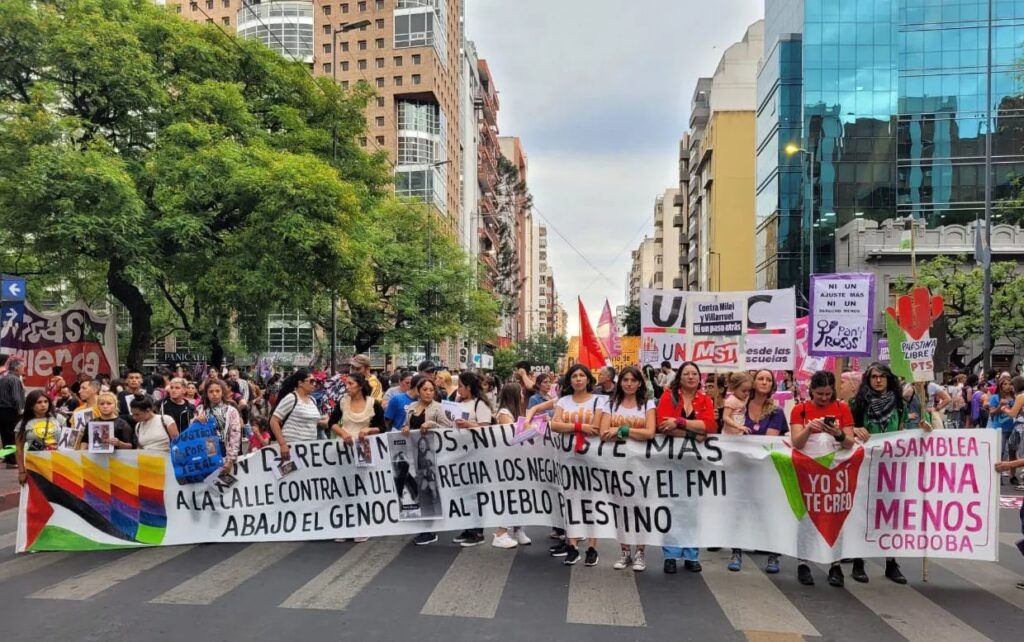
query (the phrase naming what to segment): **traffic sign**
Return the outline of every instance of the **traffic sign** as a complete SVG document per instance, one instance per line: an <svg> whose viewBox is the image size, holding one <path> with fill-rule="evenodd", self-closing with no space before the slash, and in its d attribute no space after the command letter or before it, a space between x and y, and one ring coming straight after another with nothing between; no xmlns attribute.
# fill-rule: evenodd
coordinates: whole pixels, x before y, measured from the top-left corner
<svg viewBox="0 0 1024 642"><path fill-rule="evenodd" d="M0 300L5 301L18 302L25 301L26 284L25 279L21 277L3 276L0 280Z"/></svg>

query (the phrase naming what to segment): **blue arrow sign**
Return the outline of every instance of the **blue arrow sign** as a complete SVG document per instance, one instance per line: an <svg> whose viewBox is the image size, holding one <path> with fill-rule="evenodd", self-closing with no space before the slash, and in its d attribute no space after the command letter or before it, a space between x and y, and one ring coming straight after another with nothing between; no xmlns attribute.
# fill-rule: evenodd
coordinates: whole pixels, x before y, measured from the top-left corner
<svg viewBox="0 0 1024 642"><path fill-rule="evenodd" d="M5 301L24 301L26 292L26 283L24 278L5 276L0 281L0 300Z"/></svg>

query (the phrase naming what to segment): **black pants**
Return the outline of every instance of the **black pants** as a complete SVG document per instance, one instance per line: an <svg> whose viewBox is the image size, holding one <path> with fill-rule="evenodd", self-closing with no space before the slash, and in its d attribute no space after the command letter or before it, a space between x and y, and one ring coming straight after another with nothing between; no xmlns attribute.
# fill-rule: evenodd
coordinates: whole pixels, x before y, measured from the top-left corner
<svg viewBox="0 0 1024 642"><path fill-rule="evenodd" d="M0 407L0 439L5 447L15 445L15 440L14 429L19 420L19 414L17 408L4 407ZM4 458L5 463L13 464L16 462L15 455L11 454Z"/></svg>

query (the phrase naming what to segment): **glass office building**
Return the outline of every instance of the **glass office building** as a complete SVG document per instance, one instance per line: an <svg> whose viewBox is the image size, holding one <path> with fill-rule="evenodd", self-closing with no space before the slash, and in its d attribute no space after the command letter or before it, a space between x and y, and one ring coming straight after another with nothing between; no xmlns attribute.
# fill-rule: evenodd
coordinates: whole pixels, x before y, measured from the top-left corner
<svg viewBox="0 0 1024 642"><path fill-rule="evenodd" d="M970 0L766 0L765 62L759 75L758 152L758 246L758 286L805 287L813 238L815 272L834 270L834 230L857 217L880 220L907 215L925 219L929 226L967 222L983 215L987 52L987 1ZM993 0L992 49L993 167L993 202L1010 197L1013 178L1024 173L1024 0ZM786 127L793 114L786 111L785 91L799 92L800 127ZM789 141L815 153L814 182L810 183L809 153L787 158L783 149ZM797 57L786 48L800 47L799 82L786 64ZM770 38L767 32L774 14L779 27ZM798 180L786 180L796 163Z"/></svg>

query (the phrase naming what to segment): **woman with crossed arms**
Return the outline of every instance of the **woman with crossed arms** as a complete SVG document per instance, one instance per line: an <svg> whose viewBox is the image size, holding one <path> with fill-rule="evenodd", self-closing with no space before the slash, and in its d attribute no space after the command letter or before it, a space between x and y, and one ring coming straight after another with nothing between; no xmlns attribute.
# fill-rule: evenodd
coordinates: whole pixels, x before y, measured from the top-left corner
<svg viewBox="0 0 1024 642"><path fill-rule="evenodd" d="M648 400L646 394L647 390L640 369L629 365L620 372L614 392L599 410L597 420L602 441L625 441L631 439L646 442L656 435L656 403L652 400ZM640 572L646 570L645 545L636 545L635 553L630 545L620 543L621 554L619 560L614 563L613 568L620 570L631 567L633 571Z"/></svg>

